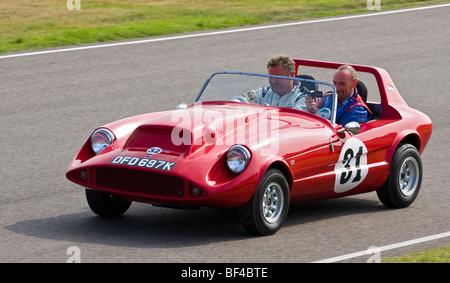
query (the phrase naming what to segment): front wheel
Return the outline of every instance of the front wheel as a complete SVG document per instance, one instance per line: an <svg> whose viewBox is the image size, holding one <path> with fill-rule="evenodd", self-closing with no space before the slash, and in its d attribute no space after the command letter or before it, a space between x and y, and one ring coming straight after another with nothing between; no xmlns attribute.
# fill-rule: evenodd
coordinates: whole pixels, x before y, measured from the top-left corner
<svg viewBox="0 0 450 283"><path fill-rule="evenodd" d="M108 217L116 217L121 215L127 211L130 206L132 202L123 199L119 196L102 192L96 190L86 189L86 198L90 208L95 213L101 216Z"/></svg>
<svg viewBox="0 0 450 283"><path fill-rule="evenodd" d="M394 153L388 178L383 187L376 191L380 201L385 205L392 208L400 208L407 207L413 203L419 192L422 180L422 164L420 155L416 148L409 144L402 144Z"/></svg>
<svg viewBox="0 0 450 283"><path fill-rule="evenodd" d="M287 215L289 207L289 187L285 177L278 169L269 169L264 175L254 195L250 201L240 209L239 214L241 222L246 231L252 234L263 235L270 235L276 233L281 227Z"/></svg>

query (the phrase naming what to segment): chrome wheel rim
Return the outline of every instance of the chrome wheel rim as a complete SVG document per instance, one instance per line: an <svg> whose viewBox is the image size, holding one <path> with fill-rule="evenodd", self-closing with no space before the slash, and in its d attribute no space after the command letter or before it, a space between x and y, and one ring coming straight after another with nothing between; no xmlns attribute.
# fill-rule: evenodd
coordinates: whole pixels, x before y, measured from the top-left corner
<svg viewBox="0 0 450 283"><path fill-rule="evenodd" d="M400 171L399 178L398 178L400 190L403 195L407 197L411 196L414 193L418 186L419 180L419 165L416 159L412 157L407 157L404 161L401 166Z"/></svg>
<svg viewBox="0 0 450 283"><path fill-rule="evenodd" d="M278 183L273 182L268 185L265 190L263 196L261 205L262 209L262 213L265 220L269 223L274 223L279 219L284 206L284 200L283 191L281 187Z"/></svg>

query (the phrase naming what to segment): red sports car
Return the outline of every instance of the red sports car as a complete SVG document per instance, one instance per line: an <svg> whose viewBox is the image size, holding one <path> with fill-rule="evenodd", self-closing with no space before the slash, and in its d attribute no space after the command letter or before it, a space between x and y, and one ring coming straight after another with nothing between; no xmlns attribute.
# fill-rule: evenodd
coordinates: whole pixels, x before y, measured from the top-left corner
<svg viewBox="0 0 450 283"><path fill-rule="evenodd" d="M398 208L410 206L417 196L421 185L423 171L420 155L429 141L432 131L432 123L428 116L407 106L387 72L381 68L351 64L358 73L358 91L372 112L371 120L361 125L353 122L343 126L336 123L337 99L336 88L330 83L333 73L342 63L295 59L297 77L284 77L242 72L216 72L208 78L192 104L182 104L175 110L152 113L127 118L96 128L70 164L66 175L69 180L86 188L87 202L94 213L108 217L119 216L126 212L133 201L168 207L210 207L238 209L242 225L250 233L260 235L274 234L280 229L287 215L290 203L320 200L376 191L381 202L387 206ZM296 107L284 107L238 102L233 98L269 87L269 79L280 80L292 80L302 91L298 94ZM316 97L329 96L333 101L331 109L321 109L318 115L304 111L305 95Z"/></svg>

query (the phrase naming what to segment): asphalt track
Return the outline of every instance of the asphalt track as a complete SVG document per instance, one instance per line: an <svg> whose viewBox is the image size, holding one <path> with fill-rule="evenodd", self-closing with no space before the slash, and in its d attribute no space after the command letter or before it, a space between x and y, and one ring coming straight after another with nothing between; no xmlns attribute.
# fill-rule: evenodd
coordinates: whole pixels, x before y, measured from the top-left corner
<svg viewBox="0 0 450 283"><path fill-rule="evenodd" d="M106 47L68 50L61 52L46 50L39 54L14 53L0 56L0 137L1 159L0 208L0 262L39 262L62 263L76 259L82 262L218 262L227 263L312 262L335 258L331 261L366 262L372 255L363 253L371 247L393 247L379 250L381 258L450 244L449 235L396 246L391 245L449 232L450 226L448 171L450 156L448 149L450 101L449 91L450 57L450 5L437 8L371 16L345 18L234 32L192 36L122 45L118 44ZM409 105L428 114L434 122L433 136L423 155L424 175L421 192L412 207L399 210L386 209L378 200L375 193L292 206L284 227L275 235L268 237L250 237L243 231L235 212L211 209L188 211L161 208L134 203L126 214L118 219L104 219L96 216L88 208L82 188L66 180L65 172L69 163L95 127L125 117L148 112L175 108L180 101L190 102L210 73L219 70L234 70L265 73L265 60L276 53L284 53L293 57L373 65L386 69Z"/></svg>

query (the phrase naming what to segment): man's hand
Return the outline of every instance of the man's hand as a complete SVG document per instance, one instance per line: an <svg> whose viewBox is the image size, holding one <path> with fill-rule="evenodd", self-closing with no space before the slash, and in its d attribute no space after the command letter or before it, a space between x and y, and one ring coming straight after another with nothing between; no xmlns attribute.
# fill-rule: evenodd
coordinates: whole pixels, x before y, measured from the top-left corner
<svg viewBox="0 0 450 283"><path fill-rule="evenodd" d="M312 98L311 96L307 95L305 98L306 106L306 110L310 112L310 113L317 114L319 110L317 106L316 98Z"/></svg>

